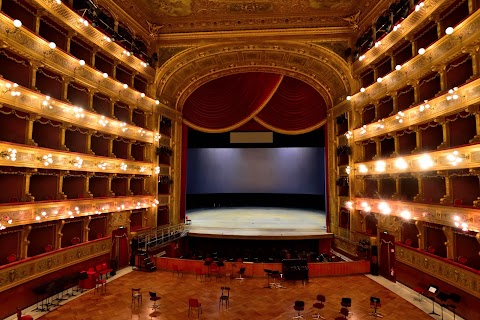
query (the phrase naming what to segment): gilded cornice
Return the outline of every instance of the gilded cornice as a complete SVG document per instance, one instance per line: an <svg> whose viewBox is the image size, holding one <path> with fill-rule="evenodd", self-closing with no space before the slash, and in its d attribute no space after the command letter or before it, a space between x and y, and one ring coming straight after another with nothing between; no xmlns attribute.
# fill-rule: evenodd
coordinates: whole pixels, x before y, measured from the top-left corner
<svg viewBox="0 0 480 320"><path fill-rule="evenodd" d="M310 85L324 97L329 108L340 100L351 88L353 81L350 75L349 68L344 60L329 50L317 45L291 42L271 42L267 41L256 44L249 43L223 44L217 44L188 49L171 58L157 74L156 80L157 86L157 94L167 106L175 106L175 110L181 110L184 102L193 91L204 83L223 75L241 72L263 71L277 73L293 77L303 81Z"/></svg>
<svg viewBox="0 0 480 320"><path fill-rule="evenodd" d="M59 4L54 0L32 0L36 5L42 8L53 17L88 41L92 43L94 47L100 47L100 48L126 65L135 70L145 77L150 80L154 77L155 70L149 66L145 67L142 63L143 61L133 56L126 56L123 54L124 48L117 44L104 41L105 34L90 25L86 26L82 23L79 22L79 15L62 2Z"/></svg>
<svg viewBox="0 0 480 320"><path fill-rule="evenodd" d="M4 204L0 207L0 223L7 227L11 227L21 225L33 224L48 221L53 221L85 216L91 216L104 213L138 209L149 208L155 205L164 205L168 203L169 199L169 195L158 195L158 198L151 195L140 195L138 196L112 197L93 198L46 202L32 202ZM158 204L154 201L158 199ZM11 223L7 222L11 219Z"/></svg>
<svg viewBox="0 0 480 320"><path fill-rule="evenodd" d="M440 280L448 283L459 289L464 291L480 299L480 275L463 267L452 264L445 261L432 255L428 255L423 253L418 250L401 245L396 247L396 258L397 262L403 263L424 273L432 276Z"/></svg>
<svg viewBox="0 0 480 320"><path fill-rule="evenodd" d="M43 65L59 73L64 77L68 77L76 82L85 86L90 89L97 91L114 98L118 100L147 112L164 112L167 107L163 105L157 105L155 99L146 96L141 98L141 93L129 87L125 90L122 83L112 78L103 78L103 73L87 65L81 66L78 59L57 48L53 50L49 48L49 43L27 29L22 27L18 32L12 33L14 29L12 21L5 14L0 14L0 41L3 41L2 45L14 51L18 52L20 56L24 56L34 61L41 66Z"/></svg>
<svg viewBox="0 0 480 320"><path fill-rule="evenodd" d="M8 105L15 109L34 114L42 115L47 118L59 121L80 127L102 132L138 141L154 144L158 136L152 131L128 124L122 122L112 118L105 117L94 112L81 109L81 110L74 106L58 100L53 99L39 93L20 86L15 87L12 82L0 79L0 104ZM12 92L19 92L20 96L12 95Z"/></svg>
<svg viewBox="0 0 480 320"><path fill-rule="evenodd" d="M391 132L407 129L411 126L432 121L437 118L448 115L457 113L462 111L470 105L474 105L480 102L480 79L476 79L458 88L455 93L459 98L453 99L451 93L446 93L428 101L429 108L425 108L426 103L422 103L408 109L402 111L403 115L401 123L396 115L383 119L382 124L376 123L372 123L360 128L353 130L353 141L357 142L385 135Z"/></svg>
<svg viewBox="0 0 480 320"><path fill-rule="evenodd" d="M110 253L112 239L109 237L103 239L80 244L33 258L23 263L16 263L10 266L0 269L0 292L4 291L27 282L62 269L99 256Z"/></svg>
<svg viewBox="0 0 480 320"><path fill-rule="evenodd" d="M425 153L396 157L373 161L354 163L355 177L383 175L390 174L396 174L416 172L453 170L480 168L480 144L472 144L472 145L457 147L435 151L425 152ZM425 155L428 155L432 162L430 166L426 170L422 165L421 160L425 159ZM409 167L403 170L397 167L396 163L399 158L403 159L405 165ZM381 168L381 172L375 170L378 166L378 162L382 162ZM361 166L369 171L365 172L359 169ZM452 162L454 158L460 160Z"/></svg>
<svg viewBox="0 0 480 320"><path fill-rule="evenodd" d="M78 171L87 172L98 172L124 174L147 175L149 176L154 174L154 164L150 162L138 161L134 161L109 157L95 156L88 154L69 152L31 146L10 143L0 142L0 166L36 168L40 168L44 167L49 169ZM52 162L45 166L43 157L49 155ZM13 162L8 150L15 150L15 157Z"/></svg>
<svg viewBox="0 0 480 320"><path fill-rule="evenodd" d="M383 207L387 206L391 209L391 213L388 215L381 214L382 217L395 217L399 219L399 221L403 221L404 219L401 214L403 210L410 212L411 216L409 220L429 222L456 228L454 217L458 215L458 220L467 223L469 230L477 231L480 230L480 210L475 208L457 207L409 202L379 199L357 197L353 199L353 208L359 211L363 211L366 203L370 207L372 212L381 212L378 208L379 204Z"/></svg>
<svg viewBox="0 0 480 320"><path fill-rule="evenodd" d="M141 22L142 26L148 30L148 26L153 24L162 28L156 30L158 34L207 32L239 30L251 30L297 28L307 28L341 26L348 26L348 22L342 18L347 17L360 10L371 11L376 9L377 2L363 1L354 2L343 0L336 1L332 0L279 0L275 1L269 0L260 1L218 0L181 0L177 1L163 0L154 0L136 1L134 5L129 0L98 0L99 4L114 11L117 16L124 17L128 11L129 17Z"/></svg>
<svg viewBox="0 0 480 320"><path fill-rule="evenodd" d="M163 34L158 37L158 42L160 46L169 45L202 45L206 42L213 43L221 42L225 43L233 40L242 41L250 40L253 41L279 40L286 41L313 41L318 42L323 41L325 42L350 41L351 37L351 29L348 27L331 27L327 28L306 28L284 29L253 30L233 31L204 32Z"/></svg>
<svg viewBox="0 0 480 320"><path fill-rule="evenodd" d="M392 31L383 38L380 46L371 48L368 52L365 53L365 58L361 61L356 61L353 65L353 74L358 75L362 73L371 66L371 64L382 58L406 38L418 30L425 23L429 22L433 13L443 9L452 3L450 0L424 0L424 7L418 12L414 11L406 18L401 23L401 28L396 31Z"/></svg>

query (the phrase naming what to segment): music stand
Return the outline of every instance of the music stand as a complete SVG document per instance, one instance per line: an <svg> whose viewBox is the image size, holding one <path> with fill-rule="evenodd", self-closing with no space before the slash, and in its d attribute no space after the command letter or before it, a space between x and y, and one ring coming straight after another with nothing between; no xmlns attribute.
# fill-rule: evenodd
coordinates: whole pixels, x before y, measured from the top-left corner
<svg viewBox="0 0 480 320"><path fill-rule="evenodd" d="M456 312L456 308L458 303L460 302L461 298L458 294L452 293L451 293L449 298L454 304L449 305L449 307L453 310L451 310L454 315L454 317L453 319L455 320Z"/></svg>
<svg viewBox="0 0 480 320"><path fill-rule="evenodd" d="M450 298L449 294L448 294L444 292L439 292L437 296L437 298L442 302L440 303L439 303L441 307L441 312L442 320L443 320L443 308L447 306L446 303L446 301Z"/></svg>
<svg viewBox="0 0 480 320"><path fill-rule="evenodd" d="M430 295L430 299L432 300L432 312L431 312L428 314L435 315L439 315L439 314L435 312L435 295L437 292L439 288L438 286L431 284L430 284L427 290Z"/></svg>
<svg viewBox="0 0 480 320"><path fill-rule="evenodd" d="M266 288L271 288L270 282L270 278L272 271L268 269L264 269L264 271L267 275L267 286L264 287Z"/></svg>
<svg viewBox="0 0 480 320"><path fill-rule="evenodd" d="M370 313L369 314L369 315L380 318L384 318L382 317L384 316L377 312L379 307L381 306L381 303L380 298L371 296L373 297L370 298L370 304L374 309L374 311Z"/></svg>

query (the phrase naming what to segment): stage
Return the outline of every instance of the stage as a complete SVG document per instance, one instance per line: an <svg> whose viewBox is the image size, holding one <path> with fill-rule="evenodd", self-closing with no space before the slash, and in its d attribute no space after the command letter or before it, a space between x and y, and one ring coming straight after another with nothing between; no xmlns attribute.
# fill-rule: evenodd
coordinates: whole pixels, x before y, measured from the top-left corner
<svg viewBox="0 0 480 320"><path fill-rule="evenodd" d="M288 239L312 239L331 238L332 234L327 232L326 225L326 213L321 211L298 209L266 207L239 207L235 208L218 208L189 210L186 214L191 223L186 226L189 236L196 237L221 238L244 239L269 239L274 240L279 239L283 240Z"/></svg>

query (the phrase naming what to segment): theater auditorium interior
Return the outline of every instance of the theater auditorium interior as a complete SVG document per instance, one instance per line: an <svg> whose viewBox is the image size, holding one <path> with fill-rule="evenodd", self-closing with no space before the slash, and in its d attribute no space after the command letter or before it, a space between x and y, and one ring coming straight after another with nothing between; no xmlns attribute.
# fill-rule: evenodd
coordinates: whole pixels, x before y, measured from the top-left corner
<svg viewBox="0 0 480 320"><path fill-rule="evenodd" d="M480 319L480 0L87 0L0 0L0 291L0 319L239 319L424 319Z"/></svg>

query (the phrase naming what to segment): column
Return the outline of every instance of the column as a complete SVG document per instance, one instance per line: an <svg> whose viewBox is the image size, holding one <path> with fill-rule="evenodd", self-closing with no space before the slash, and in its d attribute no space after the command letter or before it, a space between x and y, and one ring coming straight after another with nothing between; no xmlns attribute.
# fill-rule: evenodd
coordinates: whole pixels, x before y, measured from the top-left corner
<svg viewBox="0 0 480 320"><path fill-rule="evenodd" d="M371 139L375 141L376 151L376 153L374 157L373 156L372 160L376 160L380 158L381 158L381 144L378 138L376 137Z"/></svg>
<svg viewBox="0 0 480 320"><path fill-rule="evenodd" d="M135 160L132 155L132 146L133 142L132 140L128 140L127 147L127 159L130 160Z"/></svg>
<svg viewBox="0 0 480 320"><path fill-rule="evenodd" d="M452 193L451 186L451 181L448 172L441 172L442 175L444 175L445 179L446 195L440 199L440 204L449 205L450 205L453 203L451 193Z"/></svg>
<svg viewBox="0 0 480 320"><path fill-rule="evenodd" d="M398 175L392 175L392 176L395 180L395 192L392 197L392 200L401 200L401 187L400 180Z"/></svg>
<svg viewBox="0 0 480 320"><path fill-rule="evenodd" d="M110 109L109 113L110 112L109 116L113 118L115 118L115 114L114 112L115 108L115 104L117 100L111 97L110 98Z"/></svg>
<svg viewBox="0 0 480 320"><path fill-rule="evenodd" d="M478 0L468 0L469 14L472 14L480 8L480 1Z"/></svg>
<svg viewBox="0 0 480 320"><path fill-rule="evenodd" d="M68 97L68 91L69 83L72 82L73 78L67 76L63 76L62 79L62 87L61 100L70 103L70 102L67 97Z"/></svg>
<svg viewBox="0 0 480 320"><path fill-rule="evenodd" d="M109 174L108 176L107 183L107 196L111 197L115 196L115 193L112 191L111 186L112 186L113 174Z"/></svg>
<svg viewBox="0 0 480 320"><path fill-rule="evenodd" d="M371 68L373 69L373 74L374 82L376 82L378 77L378 68L376 67Z"/></svg>
<svg viewBox="0 0 480 320"><path fill-rule="evenodd" d="M412 126L412 130L416 131L415 132L416 138L416 146L412 152L412 154L413 154L417 153L422 152L422 147L423 147L422 143L422 139L421 130L419 130L418 126Z"/></svg>
<svg viewBox="0 0 480 320"><path fill-rule="evenodd" d="M40 115L36 114L29 114L29 118L26 126L26 133L25 135L26 139L25 144L28 145L33 146L37 146L37 144L33 139L33 126L35 121L41 118Z"/></svg>
<svg viewBox="0 0 480 320"><path fill-rule="evenodd" d="M93 194L91 193L90 193L89 189L90 181L91 177L95 176L95 173L93 172L88 172L86 175L85 186L84 193L84 197L87 198L93 198Z"/></svg>
<svg viewBox="0 0 480 320"><path fill-rule="evenodd" d="M398 113L398 91L394 91L396 92L392 92L393 108L392 115L394 115Z"/></svg>
<svg viewBox="0 0 480 320"><path fill-rule="evenodd" d="M395 55L394 55L392 50L389 50L389 51L385 53L390 57L391 66L391 70L397 70L395 69L397 62L396 64L396 59Z"/></svg>
<svg viewBox="0 0 480 320"><path fill-rule="evenodd" d="M71 127L72 125L68 123L62 123L61 129L60 132L60 150L69 151L69 148L66 146L65 141L65 137L67 128Z"/></svg>
<svg viewBox="0 0 480 320"><path fill-rule="evenodd" d="M469 52L472 61L473 77L474 77L478 76L480 73L480 55L479 51L480 47L478 46L474 48Z"/></svg>
<svg viewBox="0 0 480 320"><path fill-rule="evenodd" d="M455 256L454 247L455 243L453 230L451 227L447 226L443 226L442 229L447 239L447 241L445 243L447 255L446 259L451 259L453 260Z"/></svg>
<svg viewBox="0 0 480 320"><path fill-rule="evenodd" d="M89 111L91 111L95 112L93 105L94 98L95 94L99 91L96 89L88 88L88 105L87 107Z"/></svg>
<svg viewBox="0 0 480 320"><path fill-rule="evenodd" d="M448 87L448 81L447 77L446 66L444 65L441 66L437 68L438 73L440 76L440 91L443 92L447 92L449 88Z"/></svg>
<svg viewBox="0 0 480 320"><path fill-rule="evenodd" d="M94 69L96 67L95 65L96 59L96 55L100 50L101 52L101 49L96 47L94 47L92 51L91 60L91 65Z"/></svg>
<svg viewBox="0 0 480 320"><path fill-rule="evenodd" d="M117 60L115 60L113 64L112 73L111 77L114 79L116 79L116 72L117 66L121 63Z"/></svg>
<svg viewBox="0 0 480 320"><path fill-rule="evenodd" d="M44 15L45 11L46 10L42 8L38 8L36 13L35 16L36 17L34 27L34 32L38 35L39 33L41 21L41 17Z"/></svg>
<svg viewBox="0 0 480 320"><path fill-rule="evenodd" d="M28 248L30 242L28 239L30 233L32 229L32 226L30 225L24 225L21 232L21 240L22 238L20 249L20 259L24 259L27 258Z"/></svg>
<svg viewBox="0 0 480 320"><path fill-rule="evenodd" d="M131 79L129 85L130 88L134 88L135 76L139 73L136 70L132 72Z"/></svg>
<svg viewBox="0 0 480 320"><path fill-rule="evenodd" d="M71 43L73 37L77 35L77 33L71 30L69 31L68 32L67 37L66 48L66 52L70 53Z"/></svg>
<svg viewBox="0 0 480 320"><path fill-rule="evenodd" d="M108 139L108 157L114 157L114 158L116 157L114 153L113 152L113 140L119 137L117 136L111 135L110 139Z"/></svg>
<svg viewBox="0 0 480 320"><path fill-rule="evenodd" d="M424 201L424 191L423 193L424 187L424 181L422 176L421 173L417 173L419 174L413 174L416 176L418 187L418 194L414 196L414 197L413 201L420 202Z"/></svg>
<svg viewBox="0 0 480 320"><path fill-rule="evenodd" d="M416 220L418 221L415 221L415 226L417 227L418 233L417 237L418 239L418 248L423 250L426 249L425 246L426 241L424 223L423 221Z"/></svg>
<svg viewBox="0 0 480 320"><path fill-rule="evenodd" d="M86 146L87 154L91 154L93 155L95 154L93 150L92 152L91 145L92 139L92 135L96 133L98 131L92 130L88 130L87 133L87 142Z"/></svg>
<svg viewBox="0 0 480 320"><path fill-rule="evenodd" d="M30 60L30 89L37 90L36 87L36 75L37 71L40 66L40 63L32 60L31 62Z"/></svg>
<svg viewBox="0 0 480 320"><path fill-rule="evenodd" d="M56 199L59 200L63 200L67 199L67 197L63 192L64 176L68 174L68 171L62 170L59 173L58 177L59 179L58 188L56 194Z"/></svg>
<svg viewBox="0 0 480 320"><path fill-rule="evenodd" d="M127 196L131 196L134 194L131 191L130 187L131 185L131 179L132 179L130 175L127 179L127 189L126 194Z"/></svg>
<svg viewBox="0 0 480 320"><path fill-rule="evenodd" d="M83 220L83 229L82 242L86 242L89 241L89 232L90 230L89 225L92 219L91 216L86 216Z"/></svg>
<svg viewBox="0 0 480 320"><path fill-rule="evenodd" d="M416 79L412 85L414 89L414 103L419 103L420 101L420 87L418 79L417 81Z"/></svg>
<svg viewBox="0 0 480 320"><path fill-rule="evenodd" d="M36 171L36 169L27 168L25 175L24 182L23 180L22 202L32 202L34 201L34 197L30 194L29 190L30 186L30 180L32 173Z"/></svg>
<svg viewBox="0 0 480 320"><path fill-rule="evenodd" d="M62 231L65 224L65 220L61 219L63 220L58 220L56 226L56 235L55 239L54 250L62 248L61 247L62 239L63 235Z"/></svg>
<svg viewBox="0 0 480 320"><path fill-rule="evenodd" d="M477 107L477 111L473 114L475 114L476 128L476 134L473 139L472 139L468 142L473 143L480 142L480 112L478 109L478 105Z"/></svg>
<svg viewBox="0 0 480 320"><path fill-rule="evenodd" d="M444 119L446 118L441 118L437 121L440 122L442 126L442 130L443 140L441 144L436 148L438 149L442 149L449 148L450 144L450 132L448 122Z"/></svg>
<svg viewBox="0 0 480 320"><path fill-rule="evenodd" d="M445 29L444 23L443 22L438 14L435 14L429 17L429 19L435 21L437 29L437 39L438 39L442 38L445 33L444 31Z"/></svg>
<svg viewBox="0 0 480 320"><path fill-rule="evenodd" d="M400 143L398 135L396 133L392 133L394 140L394 153L391 155L394 157L398 157L400 154Z"/></svg>

